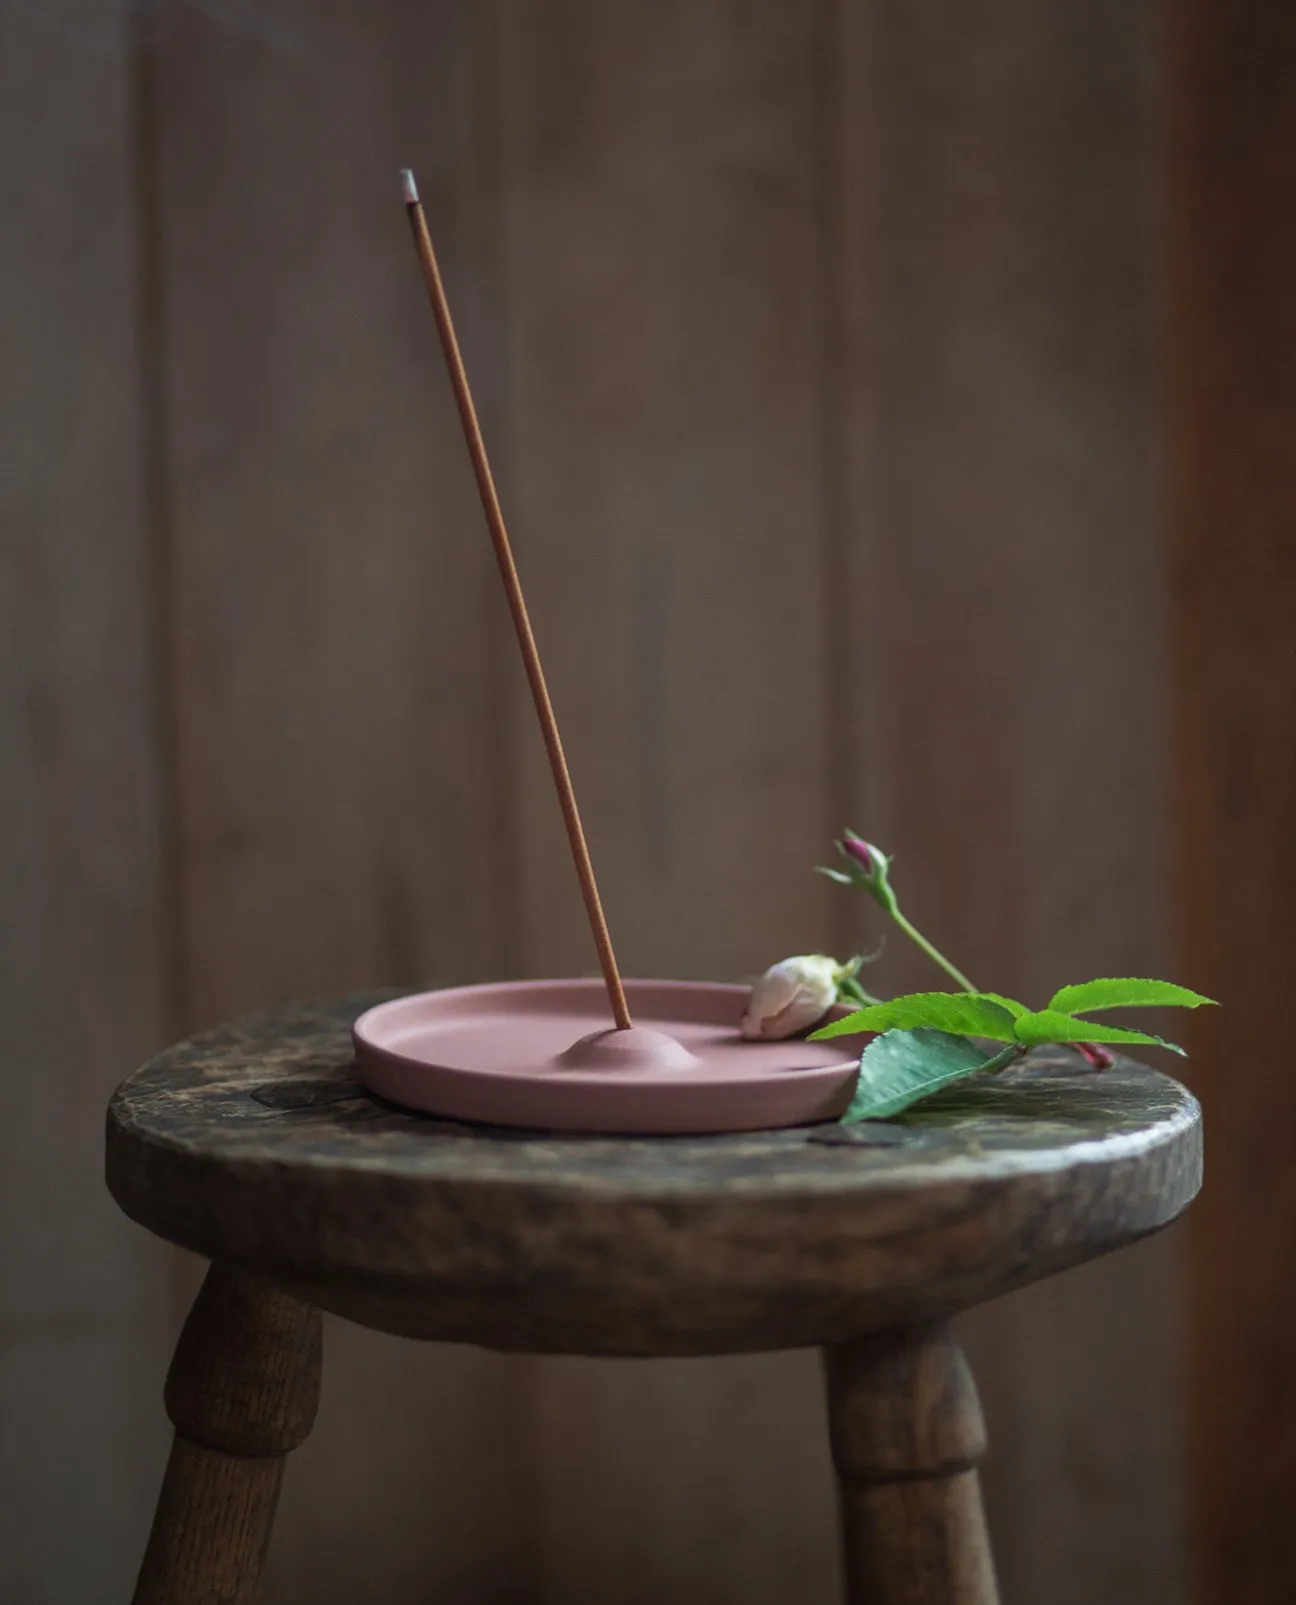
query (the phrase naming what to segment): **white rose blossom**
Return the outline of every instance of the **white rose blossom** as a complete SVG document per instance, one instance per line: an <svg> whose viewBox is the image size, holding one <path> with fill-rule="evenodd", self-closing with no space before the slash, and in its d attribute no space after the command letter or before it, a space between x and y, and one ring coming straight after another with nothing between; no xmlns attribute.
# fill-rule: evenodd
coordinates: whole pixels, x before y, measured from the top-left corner
<svg viewBox="0 0 1296 1605"><path fill-rule="evenodd" d="M741 1036L751 1040L774 1040L788 1038L817 1024L837 1002L839 982L849 969L827 955L815 954L790 957L770 967L754 984L741 1023Z"/></svg>

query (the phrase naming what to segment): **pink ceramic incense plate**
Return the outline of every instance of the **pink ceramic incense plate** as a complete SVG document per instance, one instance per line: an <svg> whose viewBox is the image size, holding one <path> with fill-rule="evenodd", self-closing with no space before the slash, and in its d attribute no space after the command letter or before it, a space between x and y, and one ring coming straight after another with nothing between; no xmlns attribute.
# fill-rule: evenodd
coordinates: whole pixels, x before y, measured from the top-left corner
<svg viewBox="0 0 1296 1605"><path fill-rule="evenodd" d="M445 1117L570 1132L671 1134L767 1129L837 1118L849 1102L861 1050L858 1040L749 1042L737 1030L748 994L745 987L707 983L627 981L624 988L636 1022L634 1031L611 1030L605 986L597 980L550 980L483 985L414 995L376 1006L356 1020L354 1039L360 1078L369 1091L401 1105Z"/></svg>

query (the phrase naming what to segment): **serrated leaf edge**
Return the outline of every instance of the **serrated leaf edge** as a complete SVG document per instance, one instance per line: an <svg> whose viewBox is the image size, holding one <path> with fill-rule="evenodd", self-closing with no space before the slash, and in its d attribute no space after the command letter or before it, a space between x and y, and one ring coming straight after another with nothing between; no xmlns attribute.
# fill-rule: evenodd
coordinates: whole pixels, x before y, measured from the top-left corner
<svg viewBox="0 0 1296 1605"><path fill-rule="evenodd" d="M862 1055L860 1073L848 1109L840 1118L840 1124L849 1125L872 1119L886 1119L898 1114L969 1075L1001 1070L1019 1056L1022 1050L1018 1044L1010 1044L998 1053L942 1076L896 1105L893 1098L857 1111L856 1105L864 1072ZM975 1051L976 1045L971 1039L959 1033L946 1032L934 1027L915 1028L929 1030L957 1041L962 1041ZM911 1034L901 1027L879 1034L875 1041L879 1042L894 1034ZM875 1044L871 1042L865 1050L865 1055Z"/></svg>
<svg viewBox="0 0 1296 1605"><path fill-rule="evenodd" d="M952 1002L977 1001L989 1003L1003 1012L1006 1017L998 1032L980 1029L974 1033L1011 1044L1016 1040L1014 1035L1002 1034L1013 1030L1016 1017L1012 1008L1004 1006L1012 1000L1001 1000L997 995L956 992L929 991L899 995L868 1006L838 1020L829 1022L810 1034L809 1040L824 1040L865 1031L876 1031L883 1034L891 1030L933 1030L949 1036L959 1036L964 1034L931 1022L902 1026L892 1022L870 1023L860 1018L876 1009L883 1009L921 999L947 999ZM1022 1005L1013 1005L1022 1014L1030 1012Z"/></svg>
<svg viewBox="0 0 1296 1605"><path fill-rule="evenodd" d="M1047 1007L1048 1011L1065 1013L1075 1016L1119 1008L1160 1007L1180 1007L1194 1009L1205 1005L1218 1006L1217 1001L1178 984L1149 977L1097 977L1090 981L1070 984L1057 990ZM1088 987L1107 984L1167 987L1188 994L1185 999L1146 999L1129 1002L1125 1001L1088 1005L1078 1008L1074 1005L1058 1004L1057 1000L1069 993L1079 992Z"/></svg>
<svg viewBox="0 0 1296 1605"><path fill-rule="evenodd" d="M1110 1043L1115 1046L1156 1045L1186 1057L1186 1050L1171 1041L1152 1034L1122 1027L1112 1027L1060 1011L1049 1009L1027 1013L1015 1022L1014 1031L1017 1042L1025 1047L1056 1045L1068 1045L1078 1042ZM1063 1037L1055 1034L1035 1037L1024 1037L1019 1033L1022 1025L1046 1015L1069 1021L1076 1029L1076 1035Z"/></svg>

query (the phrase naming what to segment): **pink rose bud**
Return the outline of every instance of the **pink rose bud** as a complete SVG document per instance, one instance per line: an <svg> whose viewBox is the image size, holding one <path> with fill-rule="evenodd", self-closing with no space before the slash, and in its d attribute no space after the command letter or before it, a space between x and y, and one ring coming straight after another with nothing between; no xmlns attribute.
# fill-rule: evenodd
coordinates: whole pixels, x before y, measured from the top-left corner
<svg viewBox="0 0 1296 1605"><path fill-rule="evenodd" d="M878 848L848 829L836 843L837 850L848 866L845 872L830 872L836 880L862 887L887 911L894 914L896 905L889 881L890 858Z"/></svg>
<svg viewBox="0 0 1296 1605"><path fill-rule="evenodd" d="M837 1001L838 983L845 969L832 958L824 955L802 955L789 958L770 967L753 986L740 1027L743 1037L752 1040L773 1040L791 1037L819 1023Z"/></svg>
<svg viewBox="0 0 1296 1605"><path fill-rule="evenodd" d="M877 850L852 831L845 830L841 839L841 850L849 858L858 863L865 873L871 876L877 873L877 860L882 857Z"/></svg>

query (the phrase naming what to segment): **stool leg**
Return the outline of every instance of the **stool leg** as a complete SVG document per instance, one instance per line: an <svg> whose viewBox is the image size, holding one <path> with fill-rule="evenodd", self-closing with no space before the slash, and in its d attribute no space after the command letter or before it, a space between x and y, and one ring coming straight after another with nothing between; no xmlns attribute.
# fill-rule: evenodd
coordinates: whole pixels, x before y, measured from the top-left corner
<svg viewBox="0 0 1296 1605"><path fill-rule="evenodd" d="M257 1591L279 1494L285 1455L304 1440L313 1424L320 1390L321 1342L319 1313L235 1268L212 1265L183 1329L167 1380L166 1407L176 1433L134 1599L134 1605L252 1605Z"/></svg>
<svg viewBox="0 0 1296 1605"><path fill-rule="evenodd" d="M924 1326L886 1332L825 1349L832 1453L839 1481L848 1605L996 1605L997 1591L975 1467L985 1450L984 1426L975 1384L955 1337L945 1326Z"/></svg>

